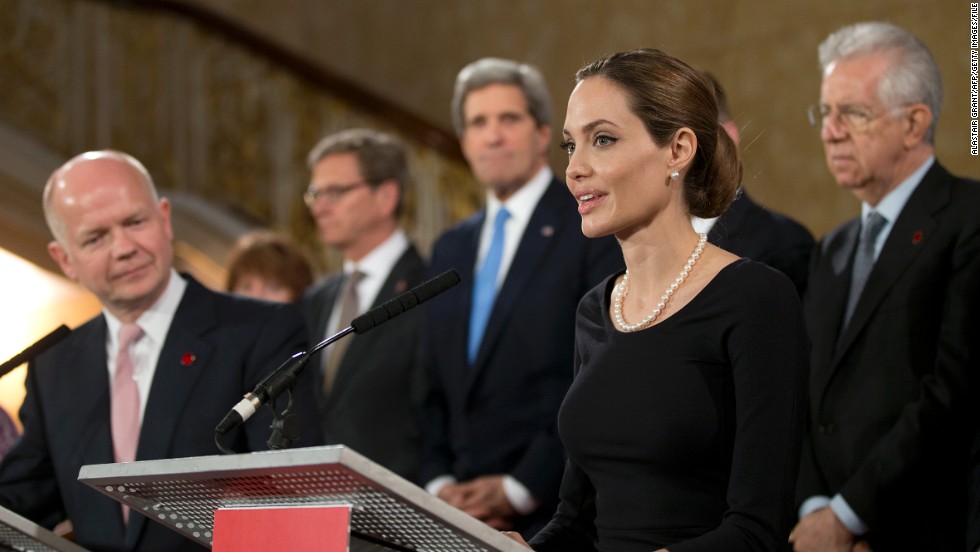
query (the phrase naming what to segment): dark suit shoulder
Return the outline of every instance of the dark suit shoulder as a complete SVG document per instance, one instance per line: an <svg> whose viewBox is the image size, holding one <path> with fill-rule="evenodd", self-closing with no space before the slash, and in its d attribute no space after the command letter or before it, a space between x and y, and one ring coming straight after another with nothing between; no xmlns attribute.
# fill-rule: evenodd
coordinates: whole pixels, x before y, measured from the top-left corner
<svg viewBox="0 0 980 552"><path fill-rule="evenodd" d="M189 313L191 317L200 316L200 312L211 305L219 324L225 324L257 327L264 326L271 317L284 317L301 320L301 313L295 304L271 302L209 289L190 277L185 275L188 284L175 316L175 320Z"/></svg>
<svg viewBox="0 0 980 552"><path fill-rule="evenodd" d="M478 237L481 225L485 216L485 210L482 209L453 225L441 234L434 243L432 257L435 259L440 256L439 253L445 251L450 252L457 248L466 246L474 235Z"/></svg>
<svg viewBox="0 0 980 552"><path fill-rule="evenodd" d="M105 343L107 326L104 315L100 313L73 329L67 337L36 357L31 365L32 370L43 372L50 370L61 371L68 359L79 360L79 350L87 350L95 344Z"/></svg>
<svg viewBox="0 0 980 552"><path fill-rule="evenodd" d="M860 225L860 217L855 217L837 226L825 234L819 241L817 245L817 250L821 256L844 247L853 245L853 240Z"/></svg>
<svg viewBox="0 0 980 552"><path fill-rule="evenodd" d="M787 251L797 248L809 250L814 245L814 238L807 228L787 215L771 210L757 203L744 191L717 221L709 236L713 242L739 256L744 256L769 264Z"/></svg>
<svg viewBox="0 0 980 552"><path fill-rule="evenodd" d="M769 226L771 229L779 231L778 235L782 237L784 241L800 241L814 243L814 238L810 231L803 225L789 216L784 214L767 208L753 202L753 207L759 211L759 224L762 226Z"/></svg>
<svg viewBox="0 0 980 552"><path fill-rule="evenodd" d="M300 304L304 311L304 313L308 313L310 308L318 310L322 308L322 304L324 300L334 294L343 278L342 272L337 271L329 274L309 287L305 290Z"/></svg>

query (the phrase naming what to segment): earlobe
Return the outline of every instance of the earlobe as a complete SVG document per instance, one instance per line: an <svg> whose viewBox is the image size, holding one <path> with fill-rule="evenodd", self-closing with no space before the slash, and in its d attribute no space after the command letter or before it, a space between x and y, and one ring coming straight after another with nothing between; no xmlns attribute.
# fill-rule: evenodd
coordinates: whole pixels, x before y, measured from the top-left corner
<svg viewBox="0 0 980 552"><path fill-rule="evenodd" d="M383 182L381 186L377 190L385 205L386 210L393 214L396 210L397 205L400 192L400 188L397 181L393 179L390 179Z"/></svg>
<svg viewBox="0 0 980 552"><path fill-rule="evenodd" d="M538 129L539 136L540 140L539 146L541 150L541 155L547 155L547 152L551 145L552 134L550 125L540 125Z"/></svg>
<svg viewBox="0 0 980 552"><path fill-rule="evenodd" d="M166 198L160 198L158 204L158 208L163 221L165 232L170 242L173 242L174 237L170 219L171 207L169 200Z"/></svg>
<svg viewBox="0 0 980 552"><path fill-rule="evenodd" d="M690 164L697 149L697 138L693 131L686 127L682 127L675 133L670 145L671 151L669 167L672 170L683 170Z"/></svg>
<svg viewBox="0 0 980 552"><path fill-rule="evenodd" d="M905 141L907 147L914 147L923 141L932 122L933 118L931 111L927 106L919 104L912 107L905 121Z"/></svg>

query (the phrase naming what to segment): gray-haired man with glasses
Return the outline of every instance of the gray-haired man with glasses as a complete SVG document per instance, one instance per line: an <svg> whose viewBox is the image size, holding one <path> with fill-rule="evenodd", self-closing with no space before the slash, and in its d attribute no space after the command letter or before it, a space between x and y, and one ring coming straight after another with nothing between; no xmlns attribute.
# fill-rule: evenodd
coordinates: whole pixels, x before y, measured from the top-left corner
<svg viewBox="0 0 980 552"><path fill-rule="evenodd" d="M850 190L862 203L862 215L827 234L815 249L804 306L812 342L809 420L797 493L801 519L789 538L796 550L914 550L963 551L967 546L969 450L979 421L977 384L980 356L980 183L949 174L934 157L933 141L943 98L940 72L928 48L906 31L888 23L864 23L846 27L829 36L818 49L823 72L819 104L809 109L811 121L820 131L827 164L839 187ZM974 505L970 520L980 519ZM968 550L977 549L975 535Z"/></svg>
<svg viewBox="0 0 980 552"><path fill-rule="evenodd" d="M370 129L350 129L326 137L311 150L308 160L312 175L304 199L319 230L323 243L344 257L344 269L312 287L304 296L303 307L314 344L348 326L353 318L422 282L427 271L423 260L397 223L408 178L406 148L392 136ZM321 425L328 444L343 444L407 478L414 478L418 460L417 410L421 401L424 378L416 362L420 309L391 320L383 328L363 335L348 336L326 348L311 361L319 375Z"/></svg>

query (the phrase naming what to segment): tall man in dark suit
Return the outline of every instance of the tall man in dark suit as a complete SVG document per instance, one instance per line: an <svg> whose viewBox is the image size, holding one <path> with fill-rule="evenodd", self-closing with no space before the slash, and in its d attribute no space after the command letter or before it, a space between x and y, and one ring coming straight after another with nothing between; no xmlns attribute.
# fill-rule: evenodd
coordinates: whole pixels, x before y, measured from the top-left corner
<svg viewBox="0 0 980 552"><path fill-rule="evenodd" d="M812 121L819 127L829 169L840 187L850 190L862 202L862 215L824 236L814 254L805 306L812 347L809 424L798 487L801 519L790 538L796 550L916 550L963 551L966 527L968 452L977 418L977 372L980 354L980 183L949 174L934 157L933 136L942 101L941 75L926 46L904 30L887 23L866 23L846 27L828 37L820 47L823 78L819 104L811 108Z"/></svg>
<svg viewBox="0 0 980 552"><path fill-rule="evenodd" d="M425 264L398 224L408 173L405 147L393 137L371 129L351 129L324 138L310 153L311 183L304 198L318 226L323 243L344 255L344 269L309 289L302 304L314 341L319 341L348 326L353 318L424 281ZM330 346L311 360L319 375L321 424L328 444L344 444L411 480L417 475L419 451L418 417L424 388L424 374L418 363L421 311L416 308L363 335L350 335Z"/></svg>
<svg viewBox="0 0 980 552"><path fill-rule="evenodd" d="M268 304L213 292L172 269L172 233L169 201L159 198L147 170L136 160L121 152L101 151L80 154L58 169L50 178L44 192L44 212L54 238L48 250L66 276L82 284L99 298L105 311L75 330L68 338L31 362L26 383L27 393L21 412L25 433L0 465L0 504L49 527L67 516L73 524L75 541L95 551L155 550L165 551L202 549L178 534L127 509L76 480L82 465L217 454L214 429L233 405L275 367L305 346L307 336L299 310L292 306ZM250 420L223 437L222 443L236 450L261 450L270 433L271 413L264 407ZM319 444L314 402L309 383L300 381L294 398L308 429L296 445Z"/></svg>
<svg viewBox="0 0 980 552"><path fill-rule="evenodd" d="M465 155L478 181L486 188L487 207L445 233L435 244L431 262L433 274L454 267L460 274L462 283L428 303L425 331L429 389L423 417L424 456L420 479L430 492L497 528L514 528L529 536L554 514L564 461L556 426L557 410L571 381L575 311L580 297L604 277L624 265L613 239L589 240L583 237L574 199L546 165L546 150L551 146L550 99L542 76L535 68L511 61L487 58L470 64L458 74L452 106L454 124Z"/></svg>
<svg viewBox="0 0 980 552"><path fill-rule="evenodd" d="M809 260L814 244L814 238L805 227L791 218L756 204L742 186L733 204L719 217L712 219L691 218L698 233L707 233L709 242L742 257L746 257L766 264L786 274L794 283L801 296L806 288ZM719 122L735 143L740 145L740 131L732 116L727 103L727 96L722 86L712 74L704 72L704 76L714 85L719 111Z"/></svg>

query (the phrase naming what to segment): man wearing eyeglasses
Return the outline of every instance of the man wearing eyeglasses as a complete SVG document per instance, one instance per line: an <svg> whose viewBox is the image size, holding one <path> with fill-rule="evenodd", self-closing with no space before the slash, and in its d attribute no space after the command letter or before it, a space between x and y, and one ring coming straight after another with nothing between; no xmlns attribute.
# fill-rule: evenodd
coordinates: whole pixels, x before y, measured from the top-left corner
<svg viewBox="0 0 980 552"><path fill-rule="evenodd" d="M313 175L304 197L324 244L343 255L343 270L308 289L302 304L314 344L349 326L352 319L424 281L426 268L423 259L398 225L408 174L405 146L391 136L371 129L351 129L325 137L311 151L307 160ZM310 361L319 374L321 424L327 444L344 444L406 478L415 478L418 461L417 410L422 399L424 378L416 362L421 310L413 310L391 320L382 327L362 335L349 335L329 346Z"/></svg>
<svg viewBox="0 0 980 552"><path fill-rule="evenodd" d="M850 190L862 203L862 215L825 235L814 252L805 307L812 344L809 424L797 492L801 518L790 537L795 550L917 550L960 551L966 549L968 456L978 418L977 381L980 360L980 183L953 176L935 160L933 141L942 101L941 75L926 46L904 30L886 23L866 23L846 27L826 38L819 51L823 72L820 103L809 111L820 131L828 167L840 187Z"/></svg>

